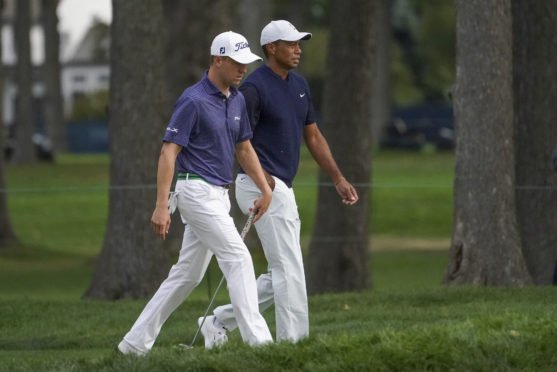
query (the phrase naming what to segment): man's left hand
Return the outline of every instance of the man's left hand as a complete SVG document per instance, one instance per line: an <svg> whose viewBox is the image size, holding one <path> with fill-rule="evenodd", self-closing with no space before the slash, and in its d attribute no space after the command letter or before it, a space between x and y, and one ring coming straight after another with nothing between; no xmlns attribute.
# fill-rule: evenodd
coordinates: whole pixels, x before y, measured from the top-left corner
<svg viewBox="0 0 557 372"><path fill-rule="evenodd" d="M342 178L341 180L335 183L335 187L337 192L341 198L343 203L348 205L352 205L356 203L359 199L357 193L355 189L346 179Z"/></svg>

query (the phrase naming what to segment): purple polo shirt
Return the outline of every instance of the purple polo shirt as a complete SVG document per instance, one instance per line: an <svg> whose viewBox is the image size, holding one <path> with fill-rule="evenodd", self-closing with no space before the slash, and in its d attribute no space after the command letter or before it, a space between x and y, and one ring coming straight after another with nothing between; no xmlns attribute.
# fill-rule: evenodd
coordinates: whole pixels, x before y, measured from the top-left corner
<svg viewBox="0 0 557 372"><path fill-rule="evenodd" d="M236 144L250 139L252 134L243 95L231 86L228 99L209 79L206 72L199 82L185 90L177 101L163 140L183 147L175 160L179 173L194 173L202 177L210 183L219 186L231 184L233 180L233 173L234 153Z"/></svg>

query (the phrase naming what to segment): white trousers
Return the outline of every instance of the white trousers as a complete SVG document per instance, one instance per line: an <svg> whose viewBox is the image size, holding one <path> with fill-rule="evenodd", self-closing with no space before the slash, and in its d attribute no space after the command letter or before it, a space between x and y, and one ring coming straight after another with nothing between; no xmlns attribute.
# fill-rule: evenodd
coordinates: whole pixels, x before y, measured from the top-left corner
<svg viewBox="0 0 557 372"><path fill-rule="evenodd" d="M164 323L170 315L185 299L201 281L213 254L215 254L218 264L226 279L232 305L243 340L251 345L256 345L272 342L272 337L264 319L258 311L257 290L252 260L248 250L241 238L229 214L230 202L226 188L211 185L201 180L179 180L176 185L178 208L183 218L187 223L178 260L172 267L168 276L148 303L131 329L123 339L141 352L146 352L151 349Z"/></svg>
<svg viewBox="0 0 557 372"><path fill-rule="evenodd" d="M257 287L260 312L264 311L274 303L276 315L276 341L285 340L295 342L309 335L308 308L304 269L300 244L300 222L293 190L275 176L275 187L272 201L268 210L255 225L259 237L268 263L268 273L260 275L257 280ZM248 209L261 193L250 177L244 174L239 174L236 179L236 195L239 206L244 213L248 213ZM235 329L240 323L231 305L225 305L215 309L214 313L218 320L229 330Z"/></svg>

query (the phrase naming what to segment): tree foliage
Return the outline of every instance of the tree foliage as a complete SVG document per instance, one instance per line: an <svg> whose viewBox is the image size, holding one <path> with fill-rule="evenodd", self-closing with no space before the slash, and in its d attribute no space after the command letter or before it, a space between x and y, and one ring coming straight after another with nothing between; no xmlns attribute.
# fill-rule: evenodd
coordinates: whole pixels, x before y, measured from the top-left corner
<svg viewBox="0 0 557 372"><path fill-rule="evenodd" d="M91 119L108 119L109 90L99 90L82 96L75 100L70 118L70 120L77 121Z"/></svg>

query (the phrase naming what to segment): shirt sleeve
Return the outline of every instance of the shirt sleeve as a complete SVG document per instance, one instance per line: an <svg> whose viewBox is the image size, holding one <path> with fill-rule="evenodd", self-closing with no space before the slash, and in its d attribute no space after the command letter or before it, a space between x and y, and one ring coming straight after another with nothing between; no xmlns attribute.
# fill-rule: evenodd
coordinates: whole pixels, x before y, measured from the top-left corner
<svg viewBox="0 0 557 372"><path fill-rule="evenodd" d="M196 105L194 103L191 99L184 99L183 101L179 101L176 106L166 130L163 140L165 142L171 142L179 145L183 147L187 146L189 142L191 134L197 122L198 118Z"/></svg>
<svg viewBox="0 0 557 372"><path fill-rule="evenodd" d="M308 110L306 118L305 125L308 125L316 122L313 104L312 102L311 95L309 92L309 88L308 91Z"/></svg>
<svg viewBox="0 0 557 372"><path fill-rule="evenodd" d="M259 93L254 85L250 83L244 83L239 87L239 91L243 94L245 100L247 112L252 131L254 130L259 121L261 109Z"/></svg>
<svg viewBox="0 0 557 372"><path fill-rule="evenodd" d="M309 86L309 84L304 79L305 87L308 99L308 109L305 122L305 126L316 122L316 120L313 103L312 102L312 98L311 92Z"/></svg>
<svg viewBox="0 0 557 372"><path fill-rule="evenodd" d="M252 128L250 124L250 122L244 100L242 100L242 111L240 125L240 129L239 131L237 143L243 142L252 138Z"/></svg>

